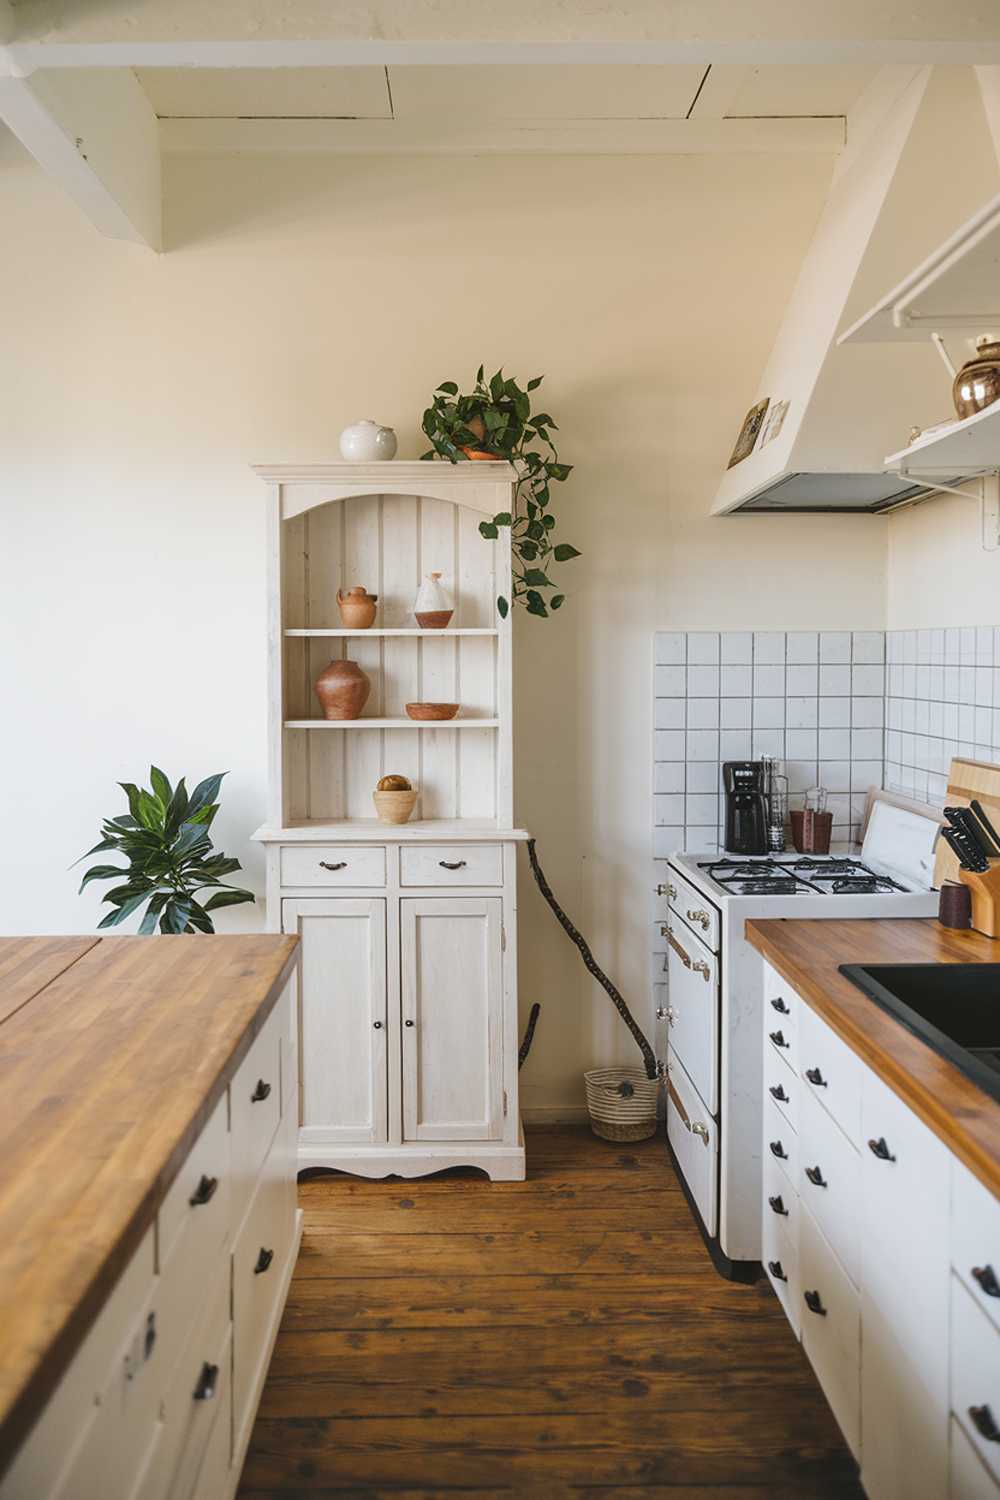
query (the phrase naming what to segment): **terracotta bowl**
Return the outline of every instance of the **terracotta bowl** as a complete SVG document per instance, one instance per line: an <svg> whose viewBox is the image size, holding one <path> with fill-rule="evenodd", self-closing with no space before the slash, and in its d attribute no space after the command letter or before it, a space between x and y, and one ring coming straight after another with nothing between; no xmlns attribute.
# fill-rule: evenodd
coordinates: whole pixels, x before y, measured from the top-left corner
<svg viewBox="0 0 1000 1500"><path fill-rule="evenodd" d="M412 814L418 795L416 788L408 790L373 791L373 798L378 819L384 823L395 824L404 824Z"/></svg>
<svg viewBox="0 0 1000 1500"><path fill-rule="evenodd" d="M411 719L421 721L436 721L451 720L457 715L460 705L455 703L417 702L406 704L406 713Z"/></svg>

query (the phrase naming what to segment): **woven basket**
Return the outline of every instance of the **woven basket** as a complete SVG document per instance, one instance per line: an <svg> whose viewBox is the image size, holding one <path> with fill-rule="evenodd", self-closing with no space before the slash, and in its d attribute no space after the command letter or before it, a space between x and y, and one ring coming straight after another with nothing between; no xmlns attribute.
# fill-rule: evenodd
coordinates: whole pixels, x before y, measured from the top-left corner
<svg viewBox="0 0 1000 1500"><path fill-rule="evenodd" d="M638 1141L654 1136L657 1128L657 1114L658 1080L649 1080L642 1068L599 1068L585 1072L586 1097L593 1133L607 1140L618 1142ZM622 1082L631 1085L633 1092L625 1098L619 1090Z"/></svg>

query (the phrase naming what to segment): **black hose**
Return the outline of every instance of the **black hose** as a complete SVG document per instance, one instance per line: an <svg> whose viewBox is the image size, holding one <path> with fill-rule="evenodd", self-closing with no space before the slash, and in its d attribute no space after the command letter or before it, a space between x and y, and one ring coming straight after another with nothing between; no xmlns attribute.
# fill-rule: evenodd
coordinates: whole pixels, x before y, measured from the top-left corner
<svg viewBox="0 0 1000 1500"><path fill-rule="evenodd" d="M533 1040L536 1026L541 1007L536 1001L531 1008L525 1033L519 1049L518 1060L518 1070L522 1067L528 1056Z"/></svg>

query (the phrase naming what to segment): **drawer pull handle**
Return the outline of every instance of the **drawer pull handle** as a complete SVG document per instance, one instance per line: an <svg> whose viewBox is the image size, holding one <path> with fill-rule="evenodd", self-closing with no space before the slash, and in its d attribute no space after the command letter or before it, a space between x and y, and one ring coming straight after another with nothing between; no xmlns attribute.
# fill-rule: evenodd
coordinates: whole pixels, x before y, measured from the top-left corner
<svg viewBox="0 0 1000 1500"><path fill-rule="evenodd" d="M262 1102L268 1098L272 1090L271 1084L259 1079L250 1097L251 1102Z"/></svg>
<svg viewBox="0 0 1000 1500"><path fill-rule="evenodd" d="M318 865L328 871L334 872L347 868L347 861L329 862L321 860Z"/></svg>
<svg viewBox="0 0 1000 1500"><path fill-rule="evenodd" d="M781 1102L788 1102L789 1098L782 1084L769 1086L769 1092L774 1099Z"/></svg>
<svg viewBox="0 0 1000 1500"><path fill-rule="evenodd" d="M790 1014L790 1009L780 996L771 1000L770 1004L774 1010L781 1014L786 1015Z"/></svg>
<svg viewBox="0 0 1000 1500"><path fill-rule="evenodd" d="M805 1075L808 1081L816 1086L828 1086L819 1068L810 1068L805 1070Z"/></svg>
<svg viewBox="0 0 1000 1500"><path fill-rule="evenodd" d="M690 1133L701 1139L706 1146L710 1144L710 1133L708 1128L703 1122L692 1122L683 1103L672 1082L667 1078L667 1092L670 1101L673 1105L685 1129Z"/></svg>
<svg viewBox="0 0 1000 1500"><path fill-rule="evenodd" d="M768 1201L769 1205L774 1213L781 1216L789 1216L789 1212L784 1206L781 1195L769 1196Z"/></svg>
<svg viewBox="0 0 1000 1500"><path fill-rule="evenodd" d="M218 1188L219 1178L202 1175L197 1187L189 1199L189 1206L203 1206L210 1202Z"/></svg>
<svg viewBox="0 0 1000 1500"><path fill-rule="evenodd" d="M375 1020L373 1023L373 1028L377 1030L382 1029L383 1024L381 1020Z"/></svg>
<svg viewBox="0 0 1000 1500"><path fill-rule="evenodd" d="M686 968L693 972L701 973L706 982L709 980L711 971L709 965L703 960L693 961L675 937L671 928L667 927L663 930L669 944L678 955Z"/></svg>
<svg viewBox="0 0 1000 1500"><path fill-rule="evenodd" d="M404 1022L405 1027L410 1028L414 1028L415 1024L414 1020L410 1019L406 1019Z"/></svg>
<svg viewBox="0 0 1000 1500"><path fill-rule="evenodd" d="M779 1159L788 1160L788 1154L784 1149L781 1140L769 1142L769 1148L773 1156Z"/></svg>
<svg viewBox="0 0 1000 1500"><path fill-rule="evenodd" d="M257 1275L264 1273L268 1270L273 1260L274 1253L273 1249L261 1247L258 1258L254 1268L254 1274Z"/></svg>
<svg viewBox="0 0 1000 1500"><path fill-rule="evenodd" d="M968 1409L971 1418L979 1434L988 1441L995 1442L1000 1442L1000 1428L997 1424L988 1405L973 1406Z"/></svg>
<svg viewBox="0 0 1000 1500"><path fill-rule="evenodd" d="M466 867L467 863L465 860L451 862L444 860L439 860L439 867L451 871L455 871Z"/></svg>
<svg viewBox="0 0 1000 1500"><path fill-rule="evenodd" d="M983 1267L973 1267L972 1275L986 1295L996 1298L1000 1296L1000 1283L992 1266L988 1264Z"/></svg>
<svg viewBox="0 0 1000 1500"><path fill-rule="evenodd" d="M147 1315L143 1346L143 1357L145 1361L149 1360L153 1352L157 1337L156 1314L154 1310Z"/></svg>
<svg viewBox="0 0 1000 1500"><path fill-rule="evenodd" d="M710 1143L710 1133L708 1128L704 1123L698 1122L693 1122L690 1128L692 1134L698 1137L707 1145Z"/></svg>
<svg viewBox="0 0 1000 1500"><path fill-rule="evenodd" d="M787 1283L788 1279L782 1268L780 1261L776 1260L772 1260L767 1262L768 1269L772 1276L776 1279Z"/></svg>
<svg viewBox="0 0 1000 1500"><path fill-rule="evenodd" d="M780 1029L769 1033L769 1038L775 1046L782 1048L788 1048L790 1044L785 1039Z"/></svg>
<svg viewBox="0 0 1000 1500"><path fill-rule="evenodd" d="M216 1395L219 1372L219 1365L206 1362L203 1366L193 1393L193 1399L197 1401L205 1401L212 1400Z"/></svg>
<svg viewBox="0 0 1000 1500"><path fill-rule="evenodd" d="M821 1168L818 1166L805 1168L805 1175L812 1184L819 1187L828 1187L827 1181L823 1178Z"/></svg>
<svg viewBox="0 0 1000 1500"><path fill-rule="evenodd" d="M668 883L666 889L669 900L676 900L678 893L677 888L672 883Z"/></svg>
<svg viewBox="0 0 1000 1500"><path fill-rule="evenodd" d="M885 1139L884 1136L877 1139L869 1139L867 1143L869 1149L875 1157L882 1161L895 1162L896 1158L891 1152Z"/></svg>
<svg viewBox="0 0 1000 1500"><path fill-rule="evenodd" d="M703 910L693 910L689 909L686 914L689 921L699 923L707 933L711 924L711 919L709 913Z"/></svg>
<svg viewBox="0 0 1000 1500"><path fill-rule="evenodd" d="M804 1293L804 1299L809 1310L815 1314L821 1316L827 1316L827 1310L822 1303L820 1294L818 1290L806 1290Z"/></svg>

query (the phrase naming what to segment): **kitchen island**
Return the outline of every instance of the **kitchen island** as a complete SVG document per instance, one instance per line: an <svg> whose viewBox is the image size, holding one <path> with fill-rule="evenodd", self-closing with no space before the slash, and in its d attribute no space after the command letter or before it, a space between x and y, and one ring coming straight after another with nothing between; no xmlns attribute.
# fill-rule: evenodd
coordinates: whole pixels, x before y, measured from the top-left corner
<svg viewBox="0 0 1000 1500"><path fill-rule="evenodd" d="M295 1177L297 1042L294 1012L298 941L284 936L194 936L152 938L0 938L0 1067L5 1091L0 1133L4 1166L0 1200L0 1492L4 1500L130 1496L223 1497L234 1489L297 1248Z"/></svg>

